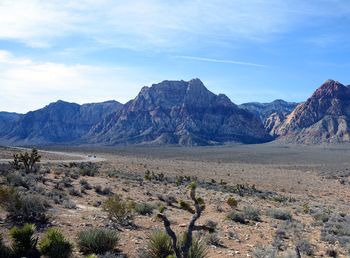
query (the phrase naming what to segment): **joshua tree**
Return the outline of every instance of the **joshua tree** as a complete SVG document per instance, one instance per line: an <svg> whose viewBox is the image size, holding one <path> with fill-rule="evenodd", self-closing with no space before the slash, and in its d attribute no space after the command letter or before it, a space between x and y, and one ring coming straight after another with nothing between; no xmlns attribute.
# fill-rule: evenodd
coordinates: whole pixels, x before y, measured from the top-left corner
<svg viewBox="0 0 350 258"><path fill-rule="evenodd" d="M24 154L22 153L21 152L19 156L17 155L18 154L14 155L14 164L18 164L19 162L23 163L26 173L34 172L34 165L38 162L40 162L41 157L38 153L37 149L33 148L31 153L25 152Z"/></svg>
<svg viewBox="0 0 350 258"><path fill-rule="evenodd" d="M184 235L183 241L178 241L178 238L175 232L172 230L170 221L164 213L164 209L163 208L157 216L162 219L167 234L171 237L172 241L172 247L174 251L176 258L188 258L193 239L193 231L203 230L212 231L213 229L208 227L204 225L196 225L196 222L200 217L205 208L205 205L203 199L199 197L198 199L196 196L196 184L192 182L189 186L190 192L190 197L194 204L194 210L191 205L183 201L180 202L181 208L193 214L193 215L189 223L186 231Z"/></svg>

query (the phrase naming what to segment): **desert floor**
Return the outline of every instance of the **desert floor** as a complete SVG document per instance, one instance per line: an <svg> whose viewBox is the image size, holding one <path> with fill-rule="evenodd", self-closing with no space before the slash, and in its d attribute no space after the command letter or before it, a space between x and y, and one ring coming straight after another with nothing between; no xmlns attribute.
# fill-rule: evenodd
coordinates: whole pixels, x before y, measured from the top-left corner
<svg viewBox="0 0 350 258"><path fill-rule="evenodd" d="M311 257L326 257L330 250L335 250L339 257L349 257L350 227L339 223L336 219L324 221L318 219L322 215L347 217L350 213L350 185L348 181L350 174L350 146L308 146L263 144L259 145L238 145L214 147L153 147L149 146L106 148L69 148L65 147L45 148L48 152L39 152L43 155L41 169L50 170L45 174L49 182L40 186L49 193L59 181L75 172L76 168L68 163L95 162L100 172L95 176L80 176L76 179L72 179L72 188L80 189L80 180L84 178L93 186L110 187L114 194L120 194L126 200L131 200L137 203L146 202L157 206L161 201L160 196L173 196L178 200L188 200L187 181L180 184L175 182L181 176L195 178L199 181L197 194L205 200L206 208L199 222L204 223L209 220L217 223L215 235L203 234L202 238L209 242L208 257L258 257L260 251L272 245L282 257L293 253L296 245L306 241L313 251ZM67 188L67 197L76 204L74 208L67 208L60 204L53 204L49 211L51 217L49 226L60 227L74 243L79 230L89 227L113 227L101 204L109 197L97 193L94 189L88 190L80 196L70 195ZM156 217L157 209L148 216L135 215L133 227L118 227L120 238L117 248L129 257L138 257L145 247L149 235L155 228L163 229L162 222ZM175 231L180 232L184 231L191 215L176 205L167 207L165 213L169 218ZM246 224L238 223L226 218L231 211L243 213L247 207L259 212L260 222L248 219ZM6 220L6 212L0 211L0 229L8 242L7 233L12 224ZM8 148L0 148L0 158L4 163L20 150ZM292 219L285 220L277 219L271 214L277 210L292 214ZM156 175L164 174L167 180L145 179L146 172ZM231 208L226 202L230 196L238 200L238 208ZM333 227L343 227L341 236L329 229ZM239 184L248 190L243 192L233 191ZM77 247L74 256L81 257ZM39 227L39 233L46 229ZM4 176L1 181L7 181Z"/></svg>

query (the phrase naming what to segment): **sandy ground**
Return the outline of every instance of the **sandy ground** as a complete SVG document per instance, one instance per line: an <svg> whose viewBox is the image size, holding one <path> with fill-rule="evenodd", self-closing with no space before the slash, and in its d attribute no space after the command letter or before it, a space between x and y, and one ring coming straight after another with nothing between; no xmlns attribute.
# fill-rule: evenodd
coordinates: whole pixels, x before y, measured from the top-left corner
<svg viewBox="0 0 350 258"><path fill-rule="evenodd" d="M350 146L328 147L287 146L266 144L263 145L239 145L235 146L183 148L175 147L140 147L73 149L61 148L54 154L50 153L43 154L43 161L57 160L64 161L63 155L71 160L71 154L83 160L95 156L99 157L100 175L95 177L84 177L93 186L99 185L113 188L113 192L135 201L157 204L159 194L171 194L180 199L187 199L187 189L184 185L180 186L152 181L141 182L129 178L143 178L146 170L156 174L163 173L170 178L177 176L197 176L199 180L224 182L229 185L244 184L254 185L259 189L272 191L296 201L283 203L259 198L255 196L244 196L200 188L197 194L206 200L207 207L200 222L210 219L218 223L217 234L222 246L208 246L209 257L249 257L257 246L271 244L278 228L286 222L271 218L267 213L270 208L279 208L290 212L293 216L293 220L304 225L299 237L309 241L315 248L314 257L323 257L327 249L334 248L338 250L340 257L348 257L347 252L343 247L331 245L320 239L321 225L315 225L312 216L302 212L303 205L330 208L335 212L350 214L349 202L350 198L349 184L340 184L338 175L344 175L348 178L347 172L350 167ZM109 222L107 215L101 208L94 205L97 201L103 202L107 197L99 195L90 189L83 197L70 197L77 205L77 209L66 209L58 205L51 209L54 226L59 226L74 241L77 232L84 228L94 226L108 226ZM123 229L118 248L131 257L137 257L138 249L144 247L148 236L155 228L162 228L162 223L153 216L135 216L136 229ZM239 200L238 211L242 211L247 206L259 209L262 222L253 222L243 225L226 219L227 215L232 209L225 203L230 196ZM190 217L185 211L170 206L166 212L173 224L174 229L178 232L182 232ZM53 184L65 175L50 173ZM291 238L284 241L291 250L295 245L295 239ZM78 190L81 177L72 183ZM8 157L8 150L4 150L0 157ZM109 172L114 172L118 177L108 177ZM81 257L77 251L74 256ZM8 231L3 226L2 231ZM64 169L60 167L52 170Z"/></svg>

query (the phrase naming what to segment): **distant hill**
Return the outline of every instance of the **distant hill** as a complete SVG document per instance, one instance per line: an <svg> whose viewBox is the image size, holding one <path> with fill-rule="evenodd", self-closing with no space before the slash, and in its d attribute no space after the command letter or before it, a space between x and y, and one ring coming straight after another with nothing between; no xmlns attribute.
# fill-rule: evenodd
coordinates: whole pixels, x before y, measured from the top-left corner
<svg viewBox="0 0 350 258"><path fill-rule="evenodd" d="M279 136L278 140L281 141L291 143L318 144L327 143L339 143L350 142L350 87L333 80L328 80L317 89L307 101L298 105L294 110L277 129L275 133Z"/></svg>
<svg viewBox="0 0 350 258"><path fill-rule="evenodd" d="M115 101L110 101L106 102L80 105L66 102L60 100L41 109L29 112L23 115L16 114L11 116L6 115L1 131L0 142L7 144L30 145L41 145L67 143L77 141L84 135L97 123L107 115L120 109L122 105Z"/></svg>
<svg viewBox="0 0 350 258"><path fill-rule="evenodd" d="M270 135L275 136L275 131L278 126L284 121L287 115L291 113L298 104L294 102L287 102L279 99L269 103L250 102L239 105L239 107L247 110L260 117L263 123L266 130Z"/></svg>
<svg viewBox="0 0 350 258"><path fill-rule="evenodd" d="M256 116L232 103L228 97L222 94L216 95L208 90L198 78L190 81L165 81L148 87L144 87L135 99L130 101L119 111L108 116L90 132L89 137L93 143L103 143L111 145L120 144L143 144L147 143L158 144L203 145L219 144L226 142L251 143L259 143L268 141L272 138L266 133L260 120Z"/></svg>

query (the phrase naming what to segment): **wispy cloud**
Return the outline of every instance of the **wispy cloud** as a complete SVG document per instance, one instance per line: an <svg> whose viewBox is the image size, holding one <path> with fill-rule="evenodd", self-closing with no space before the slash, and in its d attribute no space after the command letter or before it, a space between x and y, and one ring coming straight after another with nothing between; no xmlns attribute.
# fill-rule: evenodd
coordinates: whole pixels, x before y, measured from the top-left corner
<svg viewBox="0 0 350 258"><path fill-rule="evenodd" d="M234 60L216 59L203 57L187 56L174 56L174 58L186 59L191 60L207 62L221 63L230 64L247 66L262 67L267 67L266 65L254 63L248 62L238 61Z"/></svg>
<svg viewBox="0 0 350 258"><path fill-rule="evenodd" d="M124 48L161 50L182 47L187 47L199 41L203 44L214 39L218 42L233 42L238 39L253 40L268 40L273 35L287 31L292 27L298 24L305 24L305 17L322 16L325 12L340 15L346 15L350 5L333 1L329 3L325 1L309 1L310 3L301 0L293 1L284 1L238 0L234 1L228 0L180 0L176 1L154 0L103 0L99 1L87 0L72 1L68 0L2 0L0 4L0 31L0 39L7 39L19 41L33 47L49 47L57 44L57 40L73 36L88 39L97 44Z"/></svg>
<svg viewBox="0 0 350 258"><path fill-rule="evenodd" d="M76 64L70 65L52 62L42 62L22 57L18 57L7 51L0 51L0 111L4 111L27 112L29 108L34 109L40 108L51 102L61 99L68 101L80 103L103 101L113 99L125 102L135 96L143 84L149 77L136 68L131 67L103 66L97 66Z"/></svg>

